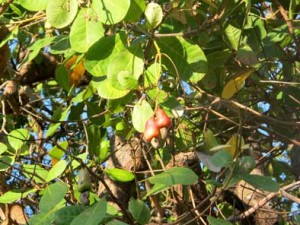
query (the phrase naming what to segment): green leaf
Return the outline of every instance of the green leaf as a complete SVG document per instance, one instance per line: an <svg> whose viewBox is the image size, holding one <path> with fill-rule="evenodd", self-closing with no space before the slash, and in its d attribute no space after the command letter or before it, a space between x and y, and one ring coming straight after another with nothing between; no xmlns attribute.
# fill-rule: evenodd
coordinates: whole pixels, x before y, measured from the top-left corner
<svg viewBox="0 0 300 225"><path fill-rule="evenodd" d="M101 23L95 20L95 16L93 11L92 10L88 8L89 9L82 9L77 16L73 24L72 25L70 32L70 38L71 48L76 51L81 53L85 53L90 47L104 35L104 29Z"/></svg>
<svg viewBox="0 0 300 225"><path fill-rule="evenodd" d="M207 219L210 225L232 225L232 223L230 223L230 222L223 219L217 218L211 217L213 216L208 216Z"/></svg>
<svg viewBox="0 0 300 225"><path fill-rule="evenodd" d="M115 1L113 0L97 0L92 2L92 8L97 14L98 18L102 23L110 25L115 24L123 20L127 13L129 9L130 5L130 0Z"/></svg>
<svg viewBox="0 0 300 225"><path fill-rule="evenodd" d="M146 122L154 113L150 105L147 101L143 99L142 101L137 102L137 103L134 107L132 113L132 122L134 127L137 131L142 133L144 131Z"/></svg>
<svg viewBox="0 0 300 225"><path fill-rule="evenodd" d="M165 110L169 116L170 117L178 118L183 116L184 112L184 102L181 103L179 100L172 96L168 95L167 100L161 103L161 105ZM170 113L167 112L170 111Z"/></svg>
<svg viewBox="0 0 300 225"><path fill-rule="evenodd" d="M100 152L98 156L101 163L102 162L107 158L107 157L109 150L110 144L109 140L107 140L105 136L104 136L101 141L100 148Z"/></svg>
<svg viewBox="0 0 300 225"><path fill-rule="evenodd" d="M254 158L250 156L244 156L239 159L239 163L237 168L237 172L240 174L250 173L255 167L256 165Z"/></svg>
<svg viewBox="0 0 300 225"><path fill-rule="evenodd" d="M220 167L226 167L232 164L233 162L233 158L231 154L229 152L225 151L220 151L216 153L212 156L211 161L215 166Z"/></svg>
<svg viewBox="0 0 300 225"><path fill-rule="evenodd" d="M0 155L6 152L7 151L7 147L4 143L0 142Z"/></svg>
<svg viewBox="0 0 300 225"><path fill-rule="evenodd" d="M137 22L141 19L140 18L146 7L145 2L144 0L131 0L130 7L128 11L126 16L125 16L124 20L128 22Z"/></svg>
<svg viewBox="0 0 300 225"><path fill-rule="evenodd" d="M88 86L82 91L75 96L72 100L72 102L77 103L83 102L83 101L88 99L93 96L93 89L91 85Z"/></svg>
<svg viewBox="0 0 300 225"><path fill-rule="evenodd" d="M140 224L148 224L151 218L150 211L149 207L146 206L144 202L138 199L136 200L132 198L131 197L128 208L134 219Z"/></svg>
<svg viewBox="0 0 300 225"><path fill-rule="evenodd" d="M163 191L169 188L169 186L168 185L160 184L154 184L154 186L150 189L152 190L147 191L147 193L145 197L149 197L147 196L158 194L158 193Z"/></svg>
<svg viewBox="0 0 300 225"><path fill-rule="evenodd" d="M262 176L258 175L247 174L247 175L242 176L242 179L256 188L266 191L271 192L275 192L279 191L279 187L280 188L277 182L273 180L269 177Z"/></svg>
<svg viewBox="0 0 300 225"><path fill-rule="evenodd" d="M57 41L51 45L50 48L50 53L53 54L62 54L67 52L70 48L70 44L69 35L61 35L57 37L58 38L54 40Z"/></svg>
<svg viewBox="0 0 300 225"><path fill-rule="evenodd" d="M152 63L147 69L144 74L144 86L145 88L157 85L159 80L161 76L162 68L161 70L161 65L158 63Z"/></svg>
<svg viewBox="0 0 300 225"><path fill-rule="evenodd" d="M148 26L152 29L156 28L162 21L163 17L163 12L161 6L159 4L152 2L151 2L146 6L145 13L144 11L145 16Z"/></svg>
<svg viewBox="0 0 300 225"><path fill-rule="evenodd" d="M26 9L30 11L42 11L46 9L48 1L46 0L34 0L36 1L28 0L18 0L18 4L19 4Z"/></svg>
<svg viewBox="0 0 300 225"><path fill-rule="evenodd" d="M130 51L126 50L121 51L110 63L108 67L107 73L107 77L111 85L115 88L121 90L130 90L138 88L138 80L143 71L144 66L142 49L139 46L135 45L130 47Z"/></svg>
<svg viewBox="0 0 300 225"><path fill-rule="evenodd" d="M47 20L53 27L57 28L61 28L65 27L71 23L74 19L77 13L78 7L78 5L77 0L52 0L48 2L46 13Z"/></svg>
<svg viewBox="0 0 300 225"><path fill-rule="evenodd" d="M48 182L58 177L63 173L67 166L67 162L65 160L61 160L53 166L50 170L47 176L46 181Z"/></svg>
<svg viewBox="0 0 300 225"><path fill-rule="evenodd" d="M67 225L71 224L72 220L85 210L88 207L77 205L71 205L73 206L69 206L59 209L55 214L55 218L54 220L56 225Z"/></svg>
<svg viewBox="0 0 300 225"><path fill-rule="evenodd" d="M181 37L163 37L158 40L159 47L161 48L161 52L167 55L169 57L162 57L162 61L173 74L177 76L178 75L182 80L187 81L197 82L201 80L204 76L207 71L207 60L205 55L201 48L197 45L193 43L188 41ZM173 67L176 66L176 69ZM170 58L172 61L171 63Z"/></svg>
<svg viewBox="0 0 300 225"><path fill-rule="evenodd" d="M96 125L95 125L92 124L87 127L88 148L88 150L92 157L99 157L101 150L101 127Z"/></svg>
<svg viewBox="0 0 300 225"><path fill-rule="evenodd" d="M68 147L68 141L64 141L60 143L59 144L54 146L48 153L51 157L56 159L58 160L62 159L60 158L66 153L62 150L65 150L66 151Z"/></svg>
<svg viewBox="0 0 300 225"><path fill-rule="evenodd" d="M129 224L122 222L118 220L112 220L108 222L107 221L106 225L129 225Z"/></svg>
<svg viewBox="0 0 300 225"><path fill-rule="evenodd" d="M219 145L219 144L216 138L213 133L210 129L206 129L203 134L204 150L207 152L209 152L209 150L218 145Z"/></svg>
<svg viewBox="0 0 300 225"><path fill-rule="evenodd" d="M66 68L63 64L61 64L57 66L55 72L55 78L57 82L65 91L69 91L71 87L70 80L69 81L69 76L68 72Z"/></svg>
<svg viewBox="0 0 300 225"><path fill-rule="evenodd" d="M43 213L37 214L30 218L30 220L28 222L29 225L46 225L53 224L52 221L53 223L54 215L55 211L51 211L47 213Z"/></svg>
<svg viewBox="0 0 300 225"><path fill-rule="evenodd" d="M119 52L124 49L125 49L126 38L124 33L119 33L119 34L111 36L103 37L89 48L86 54L86 55L84 63L86 70L92 74L92 75L97 77L104 76L107 74L107 69L112 59L117 56L118 52Z"/></svg>
<svg viewBox="0 0 300 225"><path fill-rule="evenodd" d="M103 109L97 104L99 103L93 102L86 102L87 110L87 114L89 118L90 121L94 124L98 125L102 125L104 121L103 122L103 117L97 116L99 117L95 117L93 116L97 115L103 111Z"/></svg>
<svg viewBox="0 0 300 225"><path fill-rule="evenodd" d="M227 39L232 49L237 50L239 46L240 39L242 31L239 29L235 27L230 24L225 28L225 32L224 30Z"/></svg>
<svg viewBox="0 0 300 225"><path fill-rule="evenodd" d="M71 105L69 106L62 112L61 113L61 109L58 109L57 113L54 113L54 114L52 118L54 120L63 121L67 118ZM50 124L50 125L46 133L46 137L52 136L57 130L61 123L59 121L58 123L54 123Z"/></svg>
<svg viewBox="0 0 300 225"><path fill-rule="evenodd" d="M72 225L84 224L93 225L99 225L101 221L105 218L105 216L107 209L107 202L103 200L100 200L95 204L89 207L81 213L76 217L73 220L71 224Z"/></svg>
<svg viewBox="0 0 300 225"><path fill-rule="evenodd" d="M65 183L61 182L57 182L48 186L45 190L45 192L40 201L39 206L40 211L43 213L55 212L57 209L59 203L63 201L66 194L68 190L68 186Z"/></svg>
<svg viewBox="0 0 300 225"><path fill-rule="evenodd" d="M93 79L92 82L93 87L95 87L100 97L107 99L118 99L123 97L129 93L131 91L129 90L121 90L114 88L108 80L109 79Z"/></svg>
<svg viewBox="0 0 300 225"><path fill-rule="evenodd" d="M3 204L10 203L20 200L21 198L25 198L28 194L36 192L36 189L30 189L25 192L14 191L10 191L6 192L0 196L0 203L5 203Z"/></svg>
<svg viewBox="0 0 300 225"><path fill-rule="evenodd" d="M8 41L13 39L18 35L19 31L19 26L17 26L8 34L7 35L5 34L3 34L4 36L5 37L0 39L2 39L0 42L0 48L3 47L7 42L8 44ZM6 35L6 38L5 36Z"/></svg>
<svg viewBox="0 0 300 225"><path fill-rule="evenodd" d="M150 183L155 184L162 184L170 187L170 186L178 184L186 185L190 185L196 182L198 178L198 177L191 169L183 167L175 167L170 169L169 169L159 174L149 178Z"/></svg>
<svg viewBox="0 0 300 225"><path fill-rule="evenodd" d="M24 173L24 175L28 178L32 179L33 178L35 182L40 183L44 183L46 178L48 175L48 171L40 166L38 165L29 165L25 164L27 165L23 165Z"/></svg>
<svg viewBox="0 0 300 225"><path fill-rule="evenodd" d="M128 182L134 180L135 177L134 174L129 171L122 169L114 168L110 168L112 169L106 169L104 170L107 175L114 180L121 182Z"/></svg>
<svg viewBox="0 0 300 225"><path fill-rule="evenodd" d="M77 158L83 160L81 161L86 161L88 156L89 156L87 152L85 152L76 156ZM79 167L80 165L80 163L76 160L72 160L71 165L72 168L75 169Z"/></svg>
<svg viewBox="0 0 300 225"><path fill-rule="evenodd" d="M20 150L25 143L25 142L29 140L30 135L28 130L26 129L18 129L11 131L8 135L8 141L11 147L16 151Z"/></svg>
<svg viewBox="0 0 300 225"><path fill-rule="evenodd" d="M9 191L5 193L0 196L0 203L11 203L16 201L20 199L22 196L20 192Z"/></svg>

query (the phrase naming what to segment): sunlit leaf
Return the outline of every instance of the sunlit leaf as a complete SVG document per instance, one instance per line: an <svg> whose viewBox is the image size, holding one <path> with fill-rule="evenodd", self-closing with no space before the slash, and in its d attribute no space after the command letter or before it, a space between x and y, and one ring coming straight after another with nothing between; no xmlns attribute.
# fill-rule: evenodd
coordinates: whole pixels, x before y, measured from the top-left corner
<svg viewBox="0 0 300 225"><path fill-rule="evenodd" d="M115 58L113 58L108 67L107 76L108 80L113 87L120 90L130 90L138 88L138 80L143 71L144 66L142 49L136 45L135 46L131 46L130 50L124 50L120 52Z"/></svg>
<svg viewBox="0 0 300 225"><path fill-rule="evenodd" d="M147 69L144 74L144 86L147 87L155 86L157 85L159 80L161 76L162 68L161 70L161 65L158 64L160 63L152 63Z"/></svg>
<svg viewBox="0 0 300 225"><path fill-rule="evenodd" d="M61 121L63 121L67 118L71 105L70 106L65 109L65 110L61 112L62 111L58 111L58 113L53 115L52 119L55 120L60 121L57 123L51 123L46 133L46 137L52 136L57 130L59 127L61 123Z"/></svg>
<svg viewBox="0 0 300 225"><path fill-rule="evenodd" d="M103 80L97 79L99 80L94 79L92 82L94 88L95 87L97 89L97 93L98 93L100 97L108 99L118 99L123 97L129 93L131 91L129 90L122 90L114 88L108 80L109 79L101 79Z"/></svg>
<svg viewBox="0 0 300 225"><path fill-rule="evenodd" d="M144 0L131 0L130 3L130 7L124 20L130 22L135 22L139 21L140 18L145 9L146 5Z"/></svg>
<svg viewBox="0 0 300 225"><path fill-rule="evenodd" d="M45 192L40 201L39 206L41 212L43 212L47 213L55 211L57 208L59 203L64 200L64 198L68 190L68 186L65 183L61 182L55 182L57 183L50 184L45 190Z"/></svg>
<svg viewBox="0 0 300 225"><path fill-rule="evenodd" d="M57 28L61 28L65 27L71 23L74 19L77 13L78 7L78 5L77 0L50 0L52 1L48 1L48 3L46 11L46 16L49 23L53 26Z"/></svg>
<svg viewBox="0 0 300 225"><path fill-rule="evenodd" d="M109 169L105 169L105 173L111 178L117 181L122 182L127 182L131 181L135 178L134 174L129 171L122 169L115 168L111 168Z"/></svg>
<svg viewBox="0 0 300 225"><path fill-rule="evenodd" d="M30 11L41 11L46 9L48 1L46 0L34 0L36 1L28 0L18 0L18 4L19 4L26 9Z"/></svg>
<svg viewBox="0 0 300 225"><path fill-rule="evenodd" d="M142 101L137 102L133 109L132 114L132 121L134 128L138 131L142 133L144 131L147 120L153 115L153 111L150 105L146 100L142 100Z"/></svg>
<svg viewBox="0 0 300 225"><path fill-rule="evenodd" d="M7 147L4 143L0 142L0 155L5 152L7 151Z"/></svg>
<svg viewBox="0 0 300 225"><path fill-rule="evenodd" d="M48 182L58 177L63 173L67 166L67 162L65 160L61 160L53 166L50 170L47 176L46 181Z"/></svg>
<svg viewBox="0 0 300 225"><path fill-rule="evenodd" d="M72 57L67 60L64 64L64 68L65 67L67 71L68 77L65 82L68 82L69 80L69 86L73 86L71 85L77 86L79 85L84 75L85 71L83 60L78 57L77 55L73 55ZM67 90L69 90L68 88Z"/></svg>
<svg viewBox="0 0 300 225"><path fill-rule="evenodd" d="M225 147L224 150L231 154L232 157L234 157L238 155L242 150L242 145L243 147L245 143L243 138L242 136L238 134L234 134L228 141L226 144L229 147Z"/></svg>
<svg viewBox="0 0 300 225"><path fill-rule="evenodd" d="M244 86L245 80L256 70L252 68L250 68L244 70L237 75L236 74L236 78L230 80L224 87L222 93L222 98L229 99Z"/></svg>
<svg viewBox="0 0 300 225"><path fill-rule="evenodd" d="M32 165L23 165L24 171L24 175L28 178L33 178L35 182L40 183L44 183L46 178L48 175L48 171L40 166L38 165L34 165L34 164Z"/></svg>
<svg viewBox="0 0 300 225"><path fill-rule="evenodd" d="M92 8L96 13L100 21L105 24L115 24L119 22L124 19L129 9L130 5L130 0L115 1L113 0L95 0L94 2L93 0Z"/></svg>
<svg viewBox="0 0 300 225"><path fill-rule="evenodd" d="M225 34L228 41L231 46L232 49L237 50L239 46L241 33L242 33L241 29L238 28L233 26L234 25L229 24L225 29Z"/></svg>
<svg viewBox="0 0 300 225"><path fill-rule="evenodd" d="M98 41L91 46L86 54L84 65L85 67L92 75L97 77L104 76L107 74L107 69L112 59L117 56L120 51L125 49L126 38L124 33L119 33L119 34L111 36L103 37Z"/></svg>
<svg viewBox="0 0 300 225"><path fill-rule="evenodd" d="M78 52L84 53L97 41L104 35L104 29L101 23L97 21L93 18L95 18L94 12L90 9L85 9L87 10L82 9L77 16L73 24L72 25L70 32L70 41L72 49Z"/></svg>
<svg viewBox="0 0 300 225"><path fill-rule="evenodd" d="M159 4L152 2L150 2L146 7L146 8L144 13L146 18L147 24L148 24L150 28L156 28L161 22L163 18L163 12L161 6Z"/></svg>
<svg viewBox="0 0 300 225"><path fill-rule="evenodd" d="M57 143L59 144L55 146L49 151L48 155L49 154L51 158L51 160L54 159L57 161L59 161L64 154L68 147L68 141L63 141L65 142ZM53 161L52 160L52 165L54 165Z"/></svg>
<svg viewBox="0 0 300 225"><path fill-rule="evenodd" d="M0 198L0 203L11 203L21 199L21 198L25 198L28 194L36 192L36 189L32 189L28 190L24 192L20 192L15 190L6 192L1 195Z"/></svg>
<svg viewBox="0 0 300 225"><path fill-rule="evenodd" d="M8 135L8 141L11 147L16 151L21 149L21 148L25 143L25 142L29 140L30 135L28 130L26 129L18 129L11 131Z"/></svg>
<svg viewBox="0 0 300 225"><path fill-rule="evenodd" d="M165 37L159 39L158 43L162 53L166 54L168 57L163 56L162 59L163 62L167 67L175 76L179 76L182 80L187 81L197 82L201 80L204 76L208 69L207 64L207 60L205 55L201 48L197 45L189 41L188 41L181 37Z"/></svg>

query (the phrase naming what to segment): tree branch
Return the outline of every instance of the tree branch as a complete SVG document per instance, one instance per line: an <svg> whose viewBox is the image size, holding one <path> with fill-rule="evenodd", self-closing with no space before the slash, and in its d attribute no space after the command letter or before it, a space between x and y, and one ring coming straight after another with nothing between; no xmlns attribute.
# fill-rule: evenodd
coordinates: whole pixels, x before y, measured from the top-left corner
<svg viewBox="0 0 300 225"><path fill-rule="evenodd" d="M273 198L280 194L285 195L283 196L287 197L286 193L286 189L287 190L295 188L300 187L300 181L298 181L281 188L278 192L273 192L268 195L255 204L250 208L238 216L233 216L228 218L228 220L232 222L236 222L246 218L262 207L266 204ZM289 197L291 196L288 193ZM293 199L295 198L293 195ZM297 200L299 201L298 197Z"/></svg>
<svg viewBox="0 0 300 225"><path fill-rule="evenodd" d="M285 10L278 0L274 0L275 4L277 5L280 12L287 25L289 32L291 36L295 43L296 48L297 48L298 53L300 53L300 45L295 35L293 25L291 21L288 17L285 11Z"/></svg>
<svg viewBox="0 0 300 225"><path fill-rule="evenodd" d="M7 1L3 3L0 7L0 15L4 13L5 11L9 6L9 4L13 2L15 0L5 0Z"/></svg>

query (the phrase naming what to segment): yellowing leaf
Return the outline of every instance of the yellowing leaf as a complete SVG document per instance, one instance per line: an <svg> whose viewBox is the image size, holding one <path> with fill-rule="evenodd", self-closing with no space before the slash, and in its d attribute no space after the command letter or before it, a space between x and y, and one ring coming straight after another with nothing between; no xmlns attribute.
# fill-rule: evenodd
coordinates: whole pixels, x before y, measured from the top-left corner
<svg viewBox="0 0 300 225"><path fill-rule="evenodd" d="M69 80L71 85L77 86L79 85L81 81L83 76L84 76L85 70L82 59L78 61L78 57L77 55L73 55L71 58L66 61L64 65L69 75Z"/></svg>
<svg viewBox="0 0 300 225"><path fill-rule="evenodd" d="M230 99L233 95L243 87L246 79L256 70L252 68L247 68L249 69L243 70L238 76L237 74L236 78L230 80L224 87L222 93L222 98L226 99Z"/></svg>
<svg viewBox="0 0 300 225"><path fill-rule="evenodd" d="M226 144L227 145L229 146L225 148L224 147L225 151L229 152L232 156L232 157L236 157L238 154L238 152L243 148L241 147L245 145L244 140L242 136L238 134L233 135L231 138L230 138Z"/></svg>
<svg viewBox="0 0 300 225"><path fill-rule="evenodd" d="M150 2L146 7L144 14L145 14L146 20L150 28L156 28L161 22L163 18L163 12L161 6L159 4L152 2Z"/></svg>

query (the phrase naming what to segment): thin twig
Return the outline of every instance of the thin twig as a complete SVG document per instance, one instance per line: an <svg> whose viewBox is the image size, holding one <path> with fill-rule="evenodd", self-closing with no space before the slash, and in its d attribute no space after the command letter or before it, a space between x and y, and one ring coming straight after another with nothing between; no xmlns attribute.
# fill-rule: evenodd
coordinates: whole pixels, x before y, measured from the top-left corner
<svg viewBox="0 0 300 225"><path fill-rule="evenodd" d="M269 194L264 198L255 204L250 208L238 216L229 217L228 220L232 222L236 222L246 218L262 207L266 204L272 199L278 195L284 193L282 194L287 193L284 191L291 189L296 188L300 186L300 181L298 181L281 188L278 192L273 192Z"/></svg>
<svg viewBox="0 0 300 225"><path fill-rule="evenodd" d="M294 32L293 24L292 23L288 17L285 10L278 0L274 0L275 3L278 7L281 14L287 25L290 35L294 41L295 42L295 46L297 49L298 53L300 53L300 45L298 41Z"/></svg>

